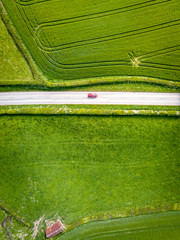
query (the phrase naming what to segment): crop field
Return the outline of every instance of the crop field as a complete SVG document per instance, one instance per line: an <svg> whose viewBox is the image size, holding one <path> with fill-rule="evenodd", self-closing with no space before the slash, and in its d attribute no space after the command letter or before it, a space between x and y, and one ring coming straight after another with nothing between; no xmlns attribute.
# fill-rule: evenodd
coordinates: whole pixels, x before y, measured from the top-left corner
<svg viewBox="0 0 180 240"><path fill-rule="evenodd" d="M179 213L175 212L165 212L167 213L162 213L138 216L129 218L120 219L116 219L104 221L89 223L73 230L69 232L63 236L58 239L61 240L72 240L76 239L85 240L92 240L96 239L101 240L131 240L129 239L138 240L167 240L171 239L175 240L179 240L180 230L180 217Z"/></svg>
<svg viewBox="0 0 180 240"><path fill-rule="evenodd" d="M1 162L0 173L1 177L0 199L2 206L13 215L24 220L26 224L32 225L41 218L43 224L46 219L50 219L55 216L60 216L65 224L74 227L90 219L104 219L121 216L133 215L158 211L179 210L179 198L180 194L178 161L180 141L178 134L179 130L179 119L175 117L139 117L67 116L29 116L0 116L1 137L0 142L0 156ZM42 240L44 235L39 228L38 235ZM46 226L42 225L43 231Z"/></svg>
<svg viewBox="0 0 180 240"><path fill-rule="evenodd" d="M113 76L135 76L150 77L178 81L180 76L180 46L178 42L180 21L179 14L179 0L128 0L124 1L120 0L93 0L89 1L83 0L76 1L72 0L2 0L5 8L23 42L46 79L57 82L80 79Z"/></svg>

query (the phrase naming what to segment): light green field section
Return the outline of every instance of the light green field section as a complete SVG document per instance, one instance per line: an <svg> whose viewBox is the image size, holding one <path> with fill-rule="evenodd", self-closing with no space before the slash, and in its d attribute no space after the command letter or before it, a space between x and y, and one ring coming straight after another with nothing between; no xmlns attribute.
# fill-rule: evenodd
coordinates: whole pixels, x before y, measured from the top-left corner
<svg viewBox="0 0 180 240"><path fill-rule="evenodd" d="M160 240L179 240L180 232L180 216L179 212L168 212L166 213L162 213L139 216L121 219L114 219L112 220L95 222L86 224L77 228L58 238L60 240L87 240L85 239L92 240L96 239L101 240Z"/></svg>
<svg viewBox="0 0 180 240"><path fill-rule="evenodd" d="M14 81L21 81L21 83L25 83L31 81L33 81L33 78L31 72L27 63L20 52L7 31L7 30L0 17L0 84L3 82L7 84L10 80L12 84L14 79Z"/></svg>
<svg viewBox="0 0 180 240"><path fill-rule="evenodd" d="M172 80L179 80L180 74L180 63L179 26L180 22L179 15L179 0L128 0L124 1L120 0L92 0L87 2L86 0L61 0L31 0L27 1L17 0L2 0L6 10L15 27L39 68L48 79L57 82L67 80L85 79L93 77L122 76L141 76Z"/></svg>
<svg viewBox="0 0 180 240"><path fill-rule="evenodd" d="M57 215L62 217L67 225L76 222L75 226L85 222L82 218L95 216L94 219L102 219L114 216L124 216L156 211L179 209L178 201L180 195L178 158L180 141L177 132L179 132L179 119L171 117L134 117L54 116L0 116L1 137L0 144L0 151L1 165L0 169L1 181L0 197L3 204L11 213L16 214L32 224L41 217L47 219Z"/></svg>

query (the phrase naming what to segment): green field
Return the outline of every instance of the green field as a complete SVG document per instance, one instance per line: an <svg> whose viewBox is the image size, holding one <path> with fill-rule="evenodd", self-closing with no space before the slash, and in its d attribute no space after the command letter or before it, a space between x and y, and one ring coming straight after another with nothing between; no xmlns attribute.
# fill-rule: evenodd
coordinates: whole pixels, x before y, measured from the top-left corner
<svg viewBox="0 0 180 240"><path fill-rule="evenodd" d="M83 240L92 240L96 239L101 240L157 240L179 240L180 232L180 216L179 212L169 212L163 213L153 214L121 219L116 219L104 221L95 222L84 225L73 230L69 232L63 236L58 238L60 240L76 240L74 239Z"/></svg>
<svg viewBox="0 0 180 240"><path fill-rule="evenodd" d="M13 83L13 81L20 81L22 84L28 82L33 81L33 78L30 70L28 65L23 57L15 45L11 37L8 33L6 28L0 17L0 84L3 82L9 83L9 82Z"/></svg>
<svg viewBox="0 0 180 240"><path fill-rule="evenodd" d="M175 81L179 81L180 60L178 40L179 36L179 0L128 0L124 1L118 0L92 0L88 2L84 0L72 1L74 0L49 0L45 1L39 0L1 0L8 14L21 38L43 75L50 81L57 82L98 77L117 76L129 76L150 77Z"/></svg>
<svg viewBox="0 0 180 240"><path fill-rule="evenodd" d="M179 106L152 106L86 105L51 105L25 106L0 106L0 232L0 239L27 240L45 240L46 221L56 221L59 217L64 224L66 233L53 239L66 240L89 239L110 240L178 240L180 233L179 217L180 204L179 157L180 143ZM180 33L179 0L40 0L0 0L0 91L60 90L93 91L131 91L180 92ZM131 112L133 116L121 116Z"/></svg>
<svg viewBox="0 0 180 240"><path fill-rule="evenodd" d="M179 119L171 117L120 117L54 116L12 116L0 116L0 127L1 131L0 150L1 165L0 169L1 179L0 197L4 207L12 214L25 219L31 225L41 217L45 220L57 215L62 217L63 221L73 227L85 222L89 219L105 219L111 217L124 216L168 210L179 210L178 202L180 194L178 161L180 140L177 134L179 130Z"/></svg>

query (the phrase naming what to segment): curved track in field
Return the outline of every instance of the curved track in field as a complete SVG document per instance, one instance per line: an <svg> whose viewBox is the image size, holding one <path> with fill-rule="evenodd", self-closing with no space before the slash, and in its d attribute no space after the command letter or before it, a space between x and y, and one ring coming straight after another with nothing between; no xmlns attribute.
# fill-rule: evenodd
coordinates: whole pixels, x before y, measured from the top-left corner
<svg viewBox="0 0 180 240"><path fill-rule="evenodd" d="M124 2L120 0L116 1L112 0L108 2L106 1L93 0L87 4L82 0L77 2L71 1L67 4L65 0L60 1L56 0L2 0L10 17L26 46L44 75L51 79L62 80L79 79L110 76L142 76L163 79L170 79L173 81L179 81L180 66L179 61L179 54L178 31L180 24L179 16L177 9L179 5L178 0L128 0ZM17 22L17 18L13 15L16 13L21 22Z"/></svg>

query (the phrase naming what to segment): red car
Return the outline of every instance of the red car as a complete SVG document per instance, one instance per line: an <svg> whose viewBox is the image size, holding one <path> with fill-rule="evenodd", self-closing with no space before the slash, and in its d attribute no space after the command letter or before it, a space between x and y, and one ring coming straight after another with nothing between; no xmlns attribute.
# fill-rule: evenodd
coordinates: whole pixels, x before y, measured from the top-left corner
<svg viewBox="0 0 180 240"><path fill-rule="evenodd" d="M89 93L88 96L88 98L97 98L98 96L98 94L94 93Z"/></svg>

